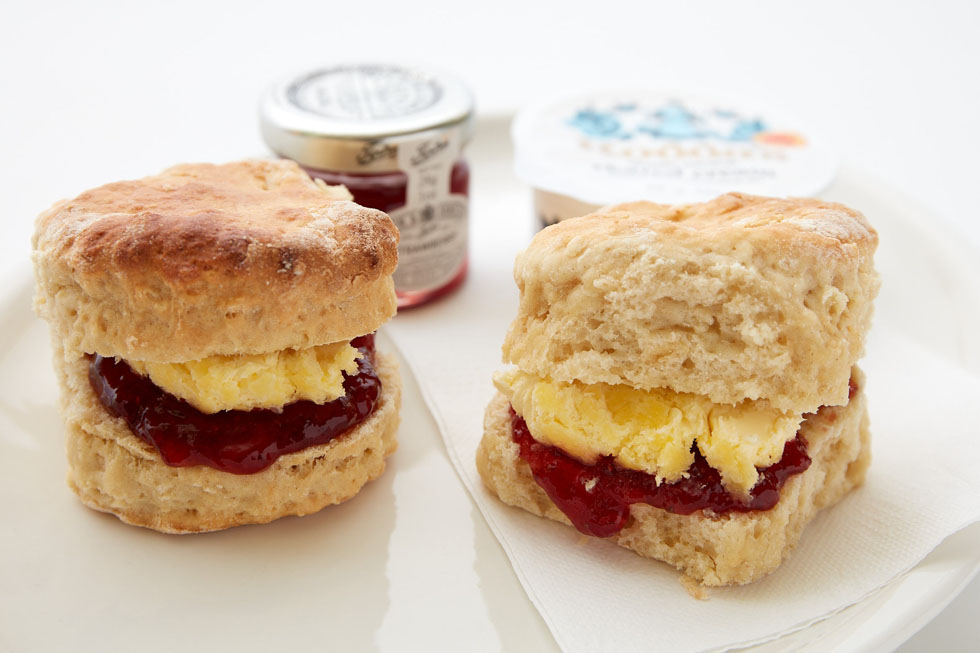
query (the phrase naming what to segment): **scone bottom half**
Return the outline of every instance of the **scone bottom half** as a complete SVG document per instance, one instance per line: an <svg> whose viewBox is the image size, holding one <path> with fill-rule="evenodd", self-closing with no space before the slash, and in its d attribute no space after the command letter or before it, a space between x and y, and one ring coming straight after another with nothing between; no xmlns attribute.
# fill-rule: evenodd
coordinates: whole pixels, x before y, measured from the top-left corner
<svg viewBox="0 0 980 653"><path fill-rule="evenodd" d="M157 176L100 187L53 207L38 218L34 240L37 312L50 322L67 436L69 484L87 506L115 515L125 522L169 533L203 532L310 513L349 499L384 470L386 457L396 449L401 387L396 360L374 348L374 331L395 312L395 298L391 278L397 259L397 231L386 214L354 205L345 189L313 181L292 162L248 161L222 165L197 164L174 167Z"/></svg>
<svg viewBox="0 0 980 653"><path fill-rule="evenodd" d="M861 215L843 206L809 200L779 200L732 194L704 204L673 207L644 203L621 205L544 229L518 258L514 269L522 301L504 346L504 360L515 365L493 377L498 392L487 408L476 464L486 486L505 503L572 525L586 535L607 538L644 556L666 561L705 586L736 585L755 581L776 569L795 547L808 521L862 483L871 457L863 374L857 366L879 282L871 261L877 237Z"/></svg>
<svg viewBox="0 0 980 653"><path fill-rule="evenodd" d="M373 334L354 339L350 344L359 353L353 374L341 370L343 395L320 403L303 399L278 407L204 413L188 401L162 389L149 377L139 375L125 361L97 356L66 356L61 367L62 398L68 434L69 484L87 506L114 514L128 523L170 533L186 533L216 530L244 524L263 523L289 515L304 515L352 498L368 481L376 479L385 470L386 459L397 447L401 386L396 359L374 349Z"/></svg>

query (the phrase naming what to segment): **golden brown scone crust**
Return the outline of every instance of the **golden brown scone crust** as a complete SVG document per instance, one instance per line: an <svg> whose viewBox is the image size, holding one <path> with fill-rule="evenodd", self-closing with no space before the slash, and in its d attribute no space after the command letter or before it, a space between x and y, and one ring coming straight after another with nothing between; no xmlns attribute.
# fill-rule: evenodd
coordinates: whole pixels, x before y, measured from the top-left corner
<svg viewBox="0 0 980 653"><path fill-rule="evenodd" d="M222 165L190 164L175 166L156 176L105 185L59 203L38 217L32 244L37 284L36 307L69 349L142 361L178 362L222 354L257 353L337 342L373 331L394 314L396 304L391 276L397 261L397 230L385 213L353 204L346 189L312 181L295 163L284 161L246 161Z"/></svg>
<svg viewBox="0 0 980 653"><path fill-rule="evenodd" d="M863 482L870 460L870 440L866 399L860 390L846 406L825 407L807 419L802 428L812 462L808 470L791 478L781 490L780 500L772 510L710 517L699 511L688 516L672 514L645 504L632 504L629 524L611 540L642 555L667 562L707 586L746 584L769 574L785 560L798 542L804 528L821 509L831 506ZM508 401L499 392L486 409L484 435L477 453L477 466L485 485L505 503L566 524L571 523L535 481L527 464L518 457L519 447L512 441ZM855 367L855 378L862 388L864 377Z"/></svg>
<svg viewBox="0 0 980 653"><path fill-rule="evenodd" d="M264 523L289 515L305 515L352 498L369 481L378 478L385 469L385 458L395 451L402 387L395 358L381 353L376 354L377 370L382 381L382 394L378 406L367 420L334 441L282 456L268 468L255 474L235 475L204 466L172 467L164 464L154 448L132 434L123 420L107 414L92 390L87 377L88 361L74 354L66 357L56 340L56 367L61 384L62 410L67 425L68 484L88 507L113 514L126 523L175 534L211 531L246 524Z"/></svg>
<svg viewBox="0 0 980 653"><path fill-rule="evenodd" d="M584 217L567 220L539 232L516 261L514 275L521 293L520 308L503 344L504 359L524 371L563 382L626 384L639 388L663 387L707 396L716 403L734 404L744 399L765 398L782 411L811 412L821 406L845 404L850 370L862 353L879 284L872 260L878 236L861 214L842 205L810 199L773 199L730 193L703 204L669 206L645 202L617 205Z"/></svg>

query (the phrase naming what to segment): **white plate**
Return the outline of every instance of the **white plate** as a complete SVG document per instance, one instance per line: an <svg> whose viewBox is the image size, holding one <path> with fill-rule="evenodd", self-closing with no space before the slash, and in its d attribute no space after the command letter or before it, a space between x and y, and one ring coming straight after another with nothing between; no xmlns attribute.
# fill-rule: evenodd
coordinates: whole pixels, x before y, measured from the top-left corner
<svg viewBox="0 0 980 653"><path fill-rule="evenodd" d="M454 473L413 379L403 365L404 393L400 445L385 474L350 501L304 518L288 518L263 526L248 526L205 535L168 536L122 524L116 518L83 508L65 484L66 465L46 326L30 312L30 288L26 276L0 304L0 453L6 469L0 477L0 589L0 650L23 651L323 650L447 650L477 634L483 635L477 649L496 650L500 641L511 647L520 641L495 634L497 628L528 634L531 642L551 639L533 609L521 614L511 604L526 599L506 559ZM393 352L393 344L381 333L378 348Z"/></svg>
<svg viewBox="0 0 980 653"><path fill-rule="evenodd" d="M406 370L401 445L385 475L347 503L304 518L198 536L174 537L123 525L114 518L84 509L64 484L66 467L46 327L31 314L27 270L0 301L0 451L6 470L0 477L0 525L0 648L18 651L85 650L113 651L323 649L352 650L549 650L556 646L517 581L506 558L452 470L435 426ZM864 209L889 244L877 263L887 278L876 319L900 325L929 348L980 371L980 347L974 332L978 323L978 272L973 255L939 233L929 214L895 198L894 192L848 170L826 195ZM973 527L948 540L909 574L865 601L814 626L767 645L760 650L800 650L814 645L839 650L890 650L910 636L953 599L980 567L980 528ZM484 121L469 152L474 171L474 238L485 238L496 228L494 211L504 209L528 214L528 237L531 223L529 193L510 174L509 140L504 119ZM904 306L903 291L916 298L916 311ZM392 349L383 336L378 346Z"/></svg>

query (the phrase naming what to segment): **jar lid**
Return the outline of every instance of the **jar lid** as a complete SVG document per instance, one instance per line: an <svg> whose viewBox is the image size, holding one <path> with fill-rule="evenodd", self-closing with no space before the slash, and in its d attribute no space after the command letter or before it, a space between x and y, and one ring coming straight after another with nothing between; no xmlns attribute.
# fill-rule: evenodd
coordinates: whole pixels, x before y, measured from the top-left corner
<svg viewBox="0 0 980 653"><path fill-rule="evenodd" d="M777 196L807 196L819 192L833 180L837 164L834 152L795 123L758 110L735 107L729 103L675 96L649 90L625 90L588 93L537 103L520 111L511 129L515 147L515 166L518 176L536 188L598 206L643 199L669 203L703 201L730 191Z"/></svg>
<svg viewBox="0 0 980 653"><path fill-rule="evenodd" d="M324 170L358 172L378 172L397 170L397 148L399 143L451 129L461 130L461 143L468 139L472 128L473 98L466 86L455 77L440 71L385 64L344 64L320 68L283 80L269 88L260 100L260 118L263 137L272 150L305 166Z"/></svg>

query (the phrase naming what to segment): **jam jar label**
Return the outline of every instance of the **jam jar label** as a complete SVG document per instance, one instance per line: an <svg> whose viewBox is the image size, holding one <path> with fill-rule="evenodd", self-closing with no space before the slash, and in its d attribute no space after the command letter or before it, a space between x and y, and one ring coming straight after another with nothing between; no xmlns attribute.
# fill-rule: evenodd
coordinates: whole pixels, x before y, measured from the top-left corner
<svg viewBox="0 0 980 653"><path fill-rule="evenodd" d="M451 129L435 135L400 143L397 154L399 166L407 176L406 205L388 213L400 231L399 261L393 277L396 289L400 292L422 292L442 287L457 275L467 255L468 198L464 195L451 193L450 185L453 168L461 152L461 138L458 130Z"/></svg>

